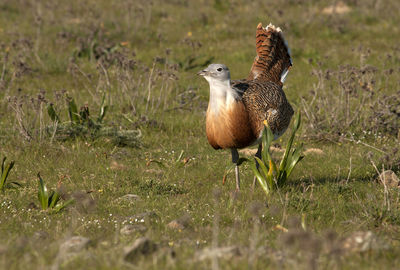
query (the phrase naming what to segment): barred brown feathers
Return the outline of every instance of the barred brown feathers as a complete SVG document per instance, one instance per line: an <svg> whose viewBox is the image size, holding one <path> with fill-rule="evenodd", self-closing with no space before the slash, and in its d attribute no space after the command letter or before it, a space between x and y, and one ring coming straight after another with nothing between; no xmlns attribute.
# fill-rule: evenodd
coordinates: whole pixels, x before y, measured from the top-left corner
<svg viewBox="0 0 400 270"><path fill-rule="evenodd" d="M256 41L256 47L257 55L254 61L248 79L231 81L229 68L222 64L212 64L197 73L202 76L208 81L210 88L210 97L206 117L206 132L209 143L214 149L231 149L232 161L235 165L236 189L240 187L239 169L240 161L237 149L249 146L255 143L260 144L256 156L261 158L262 145L260 142L265 120L266 120L276 139L284 133L288 126L294 112L282 88L286 76L292 64L289 51L280 29L270 24L264 29L261 23L257 26Z"/></svg>
<svg viewBox="0 0 400 270"><path fill-rule="evenodd" d="M292 65L289 49L282 34L282 32L280 28L270 24L265 28L263 28L261 23L259 23L256 32L256 49L257 55L254 61L249 75L247 80L270 81L282 85L289 69Z"/></svg>
<svg viewBox="0 0 400 270"><path fill-rule="evenodd" d="M286 130L294 113L293 109L287 99L285 94L280 85L273 82L251 81L237 80L239 81L232 81L232 87L239 92L243 92L241 99L245 106L249 117L249 123L251 126L253 132L258 137L260 136L264 128L263 120L267 120L268 124L276 138L282 135Z"/></svg>

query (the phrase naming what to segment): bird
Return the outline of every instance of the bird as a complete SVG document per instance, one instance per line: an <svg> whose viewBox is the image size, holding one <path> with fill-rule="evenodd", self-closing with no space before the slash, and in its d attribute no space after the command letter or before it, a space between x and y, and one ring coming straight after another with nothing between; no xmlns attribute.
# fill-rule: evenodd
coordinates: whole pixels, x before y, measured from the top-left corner
<svg viewBox="0 0 400 270"><path fill-rule="evenodd" d="M256 30L256 54L249 74L246 79L236 80L231 80L230 71L225 64L212 64L197 73L208 81L210 89L209 101L206 116L206 133L209 144L215 149L230 149L233 163L235 167L236 190L240 190L239 162L239 149L258 144L256 156L260 158L262 149L261 139L265 121L271 129L275 140L281 136L286 131L294 112L282 88L285 80L292 65L290 50L280 28L270 24L264 28L260 22ZM253 187L256 183L254 178Z"/></svg>

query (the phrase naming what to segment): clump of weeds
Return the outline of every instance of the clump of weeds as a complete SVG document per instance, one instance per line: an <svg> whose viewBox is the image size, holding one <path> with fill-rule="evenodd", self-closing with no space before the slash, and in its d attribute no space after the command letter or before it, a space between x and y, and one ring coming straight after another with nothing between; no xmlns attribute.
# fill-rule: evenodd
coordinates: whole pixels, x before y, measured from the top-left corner
<svg viewBox="0 0 400 270"><path fill-rule="evenodd" d="M57 113L53 104L49 104L47 108L48 115L53 122L53 124L47 127L47 133L52 138L56 138L60 140L65 140L71 138L81 137L95 139L103 137L109 138L115 145L136 147L140 145L140 138L141 134L139 130L118 130L117 128L105 126L103 120L109 107L105 103L105 96L103 96L102 102L97 117L93 117L90 113L88 104L83 106L79 110L73 98L67 98L69 121L62 122L60 117Z"/></svg>
<svg viewBox="0 0 400 270"><path fill-rule="evenodd" d="M317 79L315 83L307 96L303 96L301 100L302 105L306 119L307 131L308 129L307 137L318 140L322 139L335 140L348 137L352 140L362 139L368 137L375 139L382 135L397 137L400 131L400 103L399 92L392 94L386 94L384 89L388 87L388 81L393 71L387 70L381 70L377 67L366 64L370 52L367 50L359 49L360 59L360 66L343 65L336 69L323 69L321 61L313 68L312 73Z"/></svg>
<svg viewBox="0 0 400 270"><path fill-rule="evenodd" d="M38 176L38 199L40 207L43 210L47 210L52 213L58 213L69 205L73 203L75 201L72 199L70 199L64 202L61 202L61 197L60 193L56 190L48 190L48 189L40 175L39 173Z"/></svg>

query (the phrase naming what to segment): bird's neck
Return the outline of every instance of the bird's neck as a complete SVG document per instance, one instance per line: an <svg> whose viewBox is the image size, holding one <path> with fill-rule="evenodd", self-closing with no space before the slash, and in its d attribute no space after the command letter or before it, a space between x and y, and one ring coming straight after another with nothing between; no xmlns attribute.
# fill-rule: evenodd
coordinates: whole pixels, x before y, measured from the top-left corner
<svg viewBox="0 0 400 270"><path fill-rule="evenodd" d="M232 89L231 85L230 80L221 81L211 78L208 79L210 86L210 94L209 105L208 107L210 112L217 114L219 113L221 109L226 109L232 104L233 104L238 97L238 95L234 89Z"/></svg>

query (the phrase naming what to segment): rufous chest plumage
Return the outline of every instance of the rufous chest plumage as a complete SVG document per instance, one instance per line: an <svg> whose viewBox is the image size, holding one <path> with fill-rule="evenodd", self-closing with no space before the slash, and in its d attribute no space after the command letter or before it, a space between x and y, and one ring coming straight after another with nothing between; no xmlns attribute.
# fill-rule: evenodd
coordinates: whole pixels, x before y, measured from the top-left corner
<svg viewBox="0 0 400 270"><path fill-rule="evenodd" d="M243 148L253 143L257 138L253 132L249 120L249 116L243 103L239 100L234 100L230 104L222 106L217 111L213 111L211 105L208 107L206 119L206 130L207 138L211 146L216 149L235 148Z"/></svg>

